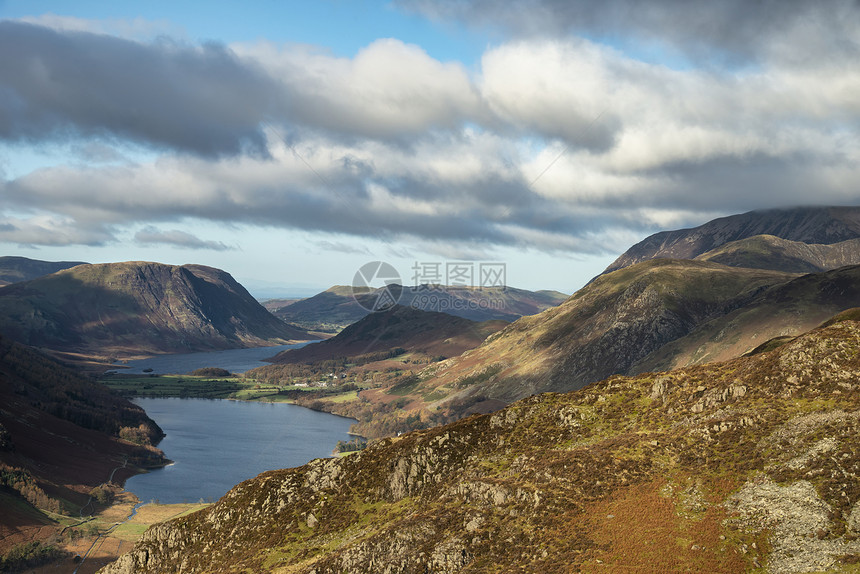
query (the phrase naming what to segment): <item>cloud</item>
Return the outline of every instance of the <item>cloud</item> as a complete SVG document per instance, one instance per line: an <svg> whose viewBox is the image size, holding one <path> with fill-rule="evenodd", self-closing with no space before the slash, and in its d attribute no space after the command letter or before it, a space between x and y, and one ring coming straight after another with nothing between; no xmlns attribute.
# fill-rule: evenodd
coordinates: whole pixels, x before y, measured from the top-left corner
<svg viewBox="0 0 860 574"><path fill-rule="evenodd" d="M339 58L309 46L280 46L266 42L249 45L236 45L232 48L246 60L257 62L282 85L285 96L282 118L296 124L345 136L384 139L396 139L423 133L432 128L456 128L463 120L479 118L484 114L481 101L464 66L456 62L441 62L430 57L422 48L393 39L380 39L363 48L352 58Z"/></svg>
<svg viewBox="0 0 860 574"><path fill-rule="evenodd" d="M112 36L80 32L61 31L14 21L0 21L0 52L17 56L0 60L0 138L9 141L28 142L67 137L97 137L107 135L148 145L211 156L265 150L259 123L272 109L278 89L271 78L260 70L242 62L226 47L215 44L189 46L162 38L154 43L144 44Z"/></svg>
<svg viewBox="0 0 860 574"><path fill-rule="evenodd" d="M667 15L669 3L648 4L640 20L630 15L612 21L611 10L578 2L559 9L555 32L538 35L538 25L557 5L543 1L528 15L520 3L513 6L517 35L486 49L476 70L432 58L421 47L389 39L373 42L351 58L336 57L316 47L265 43L195 46L162 40L144 43L108 36L0 21L0 48L13 46L24 56L0 62L0 140L38 142L71 136L83 165L57 165L0 183L0 239L35 244L101 244L115 240L115 230L142 225L136 241L211 249L228 247L178 230L160 231L180 220L294 229L390 242L407 252L415 245L431 246L434 253L483 253L504 245L558 253L606 254L621 251L643 234L663 227L691 225L735 211L810 203L856 204L860 167L860 59L847 58L857 44L848 25L833 29L839 41L811 37L831 16L799 8L808 21L789 11L762 25L761 38L746 38L754 24L740 23L737 53L754 64L669 66L638 57L629 45L608 45L597 38L610 24L657 37L686 14L695 30L699 17L683 6L679 16ZM509 18L503 10L481 16L478 3L422 3L419 9L476 20ZM716 20L701 42L730 49L724 24L732 10L701 5ZM109 153L113 143L154 146L157 159L135 162ZM696 41L680 30L665 38L695 57ZM317 242L319 249L346 252L357 248L348 240ZM776 6L765 1L744 13L757 23ZM793 47L808 40L816 66ZM835 2L847 22L854 21L849 5ZM591 40L568 32L592 29ZM614 1L616 10L633 10L626 2Z"/></svg>
<svg viewBox="0 0 860 574"><path fill-rule="evenodd" d="M816 2L801 0L767 0L752 2L745 0L700 1L654 0L645 3L635 0L511 0L501 10L493 0L397 0L397 6L443 21L455 19L478 25L494 25L520 38L566 37L572 34L601 39L641 54L662 57L683 56L694 61L720 65L733 65L772 59L815 66L821 63L823 54L845 58L856 57L860 48L860 7L855 0L827 0Z"/></svg>
<svg viewBox="0 0 860 574"><path fill-rule="evenodd" d="M113 242L115 238L113 233L109 227L104 225L90 226L82 226L71 218L53 215L39 214L24 218L5 216L0 212L0 242L16 243L21 245L38 246L88 245L99 246Z"/></svg>
<svg viewBox="0 0 860 574"><path fill-rule="evenodd" d="M235 249L232 247L228 246L221 242L209 240L203 240L190 233L180 230L160 230L152 226L147 226L136 233L134 238L137 243L144 245L168 245L174 247L189 249L201 249L221 251Z"/></svg>
<svg viewBox="0 0 860 574"><path fill-rule="evenodd" d="M331 251L346 254L359 254L372 256L372 253L365 247L360 245L338 241L334 242L326 240L313 241L313 244L322 251Z"/></svg>
<svg viewBox="0 0 860 574"><path fill-rule="evenodd" d="M186 37L184 29L166 20L150 20L138 17L130 20L122 19L107 19L95 20L51 13L47 13L37 16L26 16L12 21L21 22L68 32L87 32L91 33L118 36L123 38L141 41L151 41L161 36L167 36L175 38Z"/></svg>

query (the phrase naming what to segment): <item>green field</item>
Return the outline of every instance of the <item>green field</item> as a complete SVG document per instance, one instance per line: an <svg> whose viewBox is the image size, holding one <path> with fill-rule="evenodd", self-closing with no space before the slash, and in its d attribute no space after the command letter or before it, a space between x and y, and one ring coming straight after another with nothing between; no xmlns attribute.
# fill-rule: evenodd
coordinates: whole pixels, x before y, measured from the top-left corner
<svg viewBox="0 0 860 574"><path fill-rule="evenodd" d="M283 391L322 392L320 388L306 387L299 387L291 385L275 385L241 377L226 377L214 378L185 375L134 375L112 374L102 378L101 382L110 388L126 396L151 397L212 398L275 402L294 402L295 397L278 393ZM352 391L344 394L354 398L356 392Z"/></svg>

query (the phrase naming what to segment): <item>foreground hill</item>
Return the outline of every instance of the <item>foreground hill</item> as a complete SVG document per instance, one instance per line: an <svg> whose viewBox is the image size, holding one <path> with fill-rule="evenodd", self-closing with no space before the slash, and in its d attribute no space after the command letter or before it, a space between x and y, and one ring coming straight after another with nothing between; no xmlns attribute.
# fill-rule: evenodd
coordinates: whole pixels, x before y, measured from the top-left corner
<svg viewBox="0 0 860 574"><path fill-rule="evenodd" d="M25 257L11 256L2 256L0 259L0 286L29 280L86 263L82 262L71 262L67 261L57 262L53 262L29 259Z"/></svg>
<svg viewBox="0 0 860 574"><path fill-rule="evenodd" d="M23 343L60 351L106 356L121 357L158 353L174 353L257 346L314 338L302 330L285 324L270 314L238 283L225 271L198 265L175 266L145 262L127 262L79 266L30 281L10 285L0 290L0 331Z"/></svg>
<svg viewBox="0 0 860 574"><path fill-rule="evenodd" d="M486 337L507 325L504 321L477 322L441 313L422 311L398 305L389 310L370 314L346 328L333 338L299 348L283 351L269 361L284 364L307 363L373 354L384 354L395 349L427 356L445 358L458 355L480 344Z"/></svg>
<svg viewBox="0 0 860 574"><path fill-rule="evenodd" d="M608 273L649 259L662 258L691 259L731 242L762 235L769 235L795 242L828 245L860 238L860 207L807 207L801 208L757 211L716 219L695 228L656 233L630 248L603 272Z"/></svg>
<svg viewBox="0 0 860 574"><path fill-rule="evenodd" d="M235 487L211 508L151 528L127 555L102 570L102 574L237 572L317 573L340 572L540 572L611 571L736 573L746 571L782 573L821 571L842 564L848 569L860 559L860 451L856 439L860 427L860 326L848 316L771 352L723 363L631 378L614 377L569 394L544 394L523 400L497 412L375 443L364 451L342 459L317 460L299 468L268 472Z"/></svg>
<svg viewBox="0 0 860 574"><path fill-rule="evenodd" d="M87 503L91 489L113 478L117 485L144 466L163 464L164 460L160 452L146 445L159 440L164 434L142 409L44 355L0 336L0 483L0 564L4 564L3 556L18 545L48 544L61 530L60 515L79 516L89 514L82 509ZM134 444L119 437L133 440L140 444Z"/></svg>
<svg viewBox="0 0 860 574"><path fill-rule="evenodd" d="M431 290L426 287L404 286L398 304L425 311L440 312L476 321L499 320L512 321L522 316L535 314L564 301L568 296L556 291L540 291L534 292L510 287L500 288L435 287ZM268 307L276 316L289 323L314 331L336 332L368 315L378 295L376 291L358 295L358 303L354 297L352 286L335 286L310 298L278 306L274 304Z"/></svg>

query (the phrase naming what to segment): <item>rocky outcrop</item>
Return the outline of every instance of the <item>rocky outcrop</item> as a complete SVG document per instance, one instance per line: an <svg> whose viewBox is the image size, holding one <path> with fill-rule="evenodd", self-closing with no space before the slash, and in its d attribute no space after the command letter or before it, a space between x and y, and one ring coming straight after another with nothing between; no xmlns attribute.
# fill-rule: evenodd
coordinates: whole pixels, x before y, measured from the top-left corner
<svg viewBox="0 0 860 574"><path fill-rule="evenodd" d="M860 557L857 526L860 521L860 449L855 442L860 422L860 323L845 320L810 333L774 351L725 363L629 378L614 377L565 395L548 393L523 400L491 415L475 416L450 425L375 442L364 451L342 459L314 461L300 468L268 472L241 484L210 508L150 529L126 556L102 570L102 574L195 572L482 572L513 571L568 572L617 565L629 570L735 572L765 568L771 572L812 572Z"/></svg>

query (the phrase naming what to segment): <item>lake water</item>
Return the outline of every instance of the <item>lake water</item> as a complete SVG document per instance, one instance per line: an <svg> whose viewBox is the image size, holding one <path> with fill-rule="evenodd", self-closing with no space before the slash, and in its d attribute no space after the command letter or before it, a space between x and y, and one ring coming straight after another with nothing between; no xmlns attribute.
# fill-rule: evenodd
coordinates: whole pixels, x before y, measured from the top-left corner
<svg viewBox="0 0 860 574"><path fill-rule="evenodd" d="M187 374L196 369L207 367L217 367L225 369L233 373L243 373L251 369L268 364L264 359L270 358L283 350L302 347L313 342L304 342L295 344L253 348L179 354L161 355L145 359L133 360L123 363L117 363L117 372L125 374L143 374L145 369L152 369L153 374Z"/></svg>
<svg viewBox="0 0 860 574"><path fill-rule="evenodd" d="M196 502L201 499L208 501L218 499L235 485L264 471L299 466L315 458L330 456L338 440L349 440L348 432L353 420L288 404L277 404L210 399L137 398L132 401L141 406L165 430L166 436L158 446L174 464L148 473L134 476L126 481L125 487L144 502L156 500L162 503Z"/></svg>

